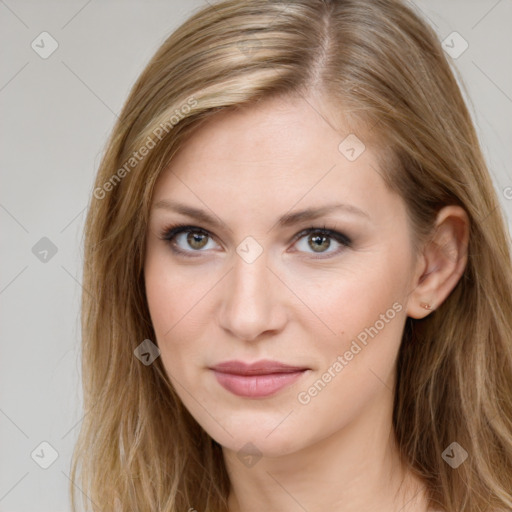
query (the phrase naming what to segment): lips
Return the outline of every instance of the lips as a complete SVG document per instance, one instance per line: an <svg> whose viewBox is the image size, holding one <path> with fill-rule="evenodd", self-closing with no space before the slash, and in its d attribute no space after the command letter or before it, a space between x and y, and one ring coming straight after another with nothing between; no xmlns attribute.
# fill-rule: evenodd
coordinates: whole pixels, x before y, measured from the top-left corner
<svg viewBox="0 0 512 512"><path fill-rule="evenodd" d="M240 361L225 361L210 368L213 372L220 385L235 395L250 398L263 398L274 394L298 380L310 368L289 365L284 363L268 360L262 360L252 363L247 363Z"/></svg>

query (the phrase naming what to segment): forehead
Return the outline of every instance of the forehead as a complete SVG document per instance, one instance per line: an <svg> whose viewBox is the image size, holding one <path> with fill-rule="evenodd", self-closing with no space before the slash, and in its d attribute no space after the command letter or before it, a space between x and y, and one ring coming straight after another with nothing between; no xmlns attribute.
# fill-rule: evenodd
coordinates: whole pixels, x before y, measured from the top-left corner
<svg viewBox="0 0 512 512"><path fill-rule="evenodd" d="M350 203L363 209L371 202L377 201L385 208L388 191L379 172L378 156L368 144L363 133L354 133L354 127L341 116L333 116L333 105L317 98L275 98L235 110L226 111L214 116L198 128L175 156L169 166L163 171L156 184L153 202L171 197L208 206L212 209L226 211L232 206L233 211L253 209L261 214L272 209L289 209L300 202L300 207L316 206L322 202L335 200Z"/></svg>
<svg viewBox="0 0 512 512"><path fill-rule="evenodd" d="M174 168L182 164L186 167L190 161L210 161L211 166L219 162L231 162L239 167L252 166L270 168L284 163L288 166L293 163L297 169L309 161L319 165L325 161L334 162L340 156L339 143L350 134L354 135L354 129L341 116L332 114L332 107L324 98L278 97L219 113L202 125L186 143L175 159ZM360 140L365 138L364 134L358 133Z"/></svg>

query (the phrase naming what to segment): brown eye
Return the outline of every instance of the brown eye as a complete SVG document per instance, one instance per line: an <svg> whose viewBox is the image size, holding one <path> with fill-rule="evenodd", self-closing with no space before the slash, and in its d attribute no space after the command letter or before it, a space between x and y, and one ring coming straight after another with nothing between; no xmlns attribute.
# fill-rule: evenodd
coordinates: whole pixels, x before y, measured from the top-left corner
<svg viewBox="0 0 512 512"><path fill-rule="evenodd" d="M187 242L191 248L196 249L202 249L207 243L209 238L207 234L199 232L195 232L189 231L187 237Z"/></svg>
<svg viewBox="0 0 512 512"><path fill-rule="evenodd" d="M208 232L195 226L185 225L177 225L166 228L161 234L161 238L167 241L174 252L188 256L199 256L209 250L218 248L218 244L214 240Z"/></svg>
<svg viewBox="0 0 512 512"><path fill-rule="evenodd" d="M305 253L310 255L314 253L318 254L317 258L322 258L335 256L341 253L344 249L352 247L352 240L345 235L337 231L325 228L309 228L296 235L295 239L296 241L294 245L299 252Z"/></svg>
<svg viewBox="0 0 512 512"><path fill-rule="evenodd" d="M322 252L326 250L330 247L331 243L330 238L324 235L310 235L308 238L308 245L316 252Z"/></svg>

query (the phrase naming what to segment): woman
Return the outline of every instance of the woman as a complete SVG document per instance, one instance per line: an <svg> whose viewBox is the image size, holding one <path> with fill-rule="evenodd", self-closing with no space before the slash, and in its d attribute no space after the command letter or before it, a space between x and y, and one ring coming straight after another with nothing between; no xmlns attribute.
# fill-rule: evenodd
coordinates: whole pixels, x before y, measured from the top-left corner
<svg viewBox="0 0 512 512"><path fill-rule="evenodd" d="M86 414L74 456L72 479L82 489L86 506L103 510L204 511L454 511L510 510L512 506L512 297L510 241L471 119L436 35L407 5L397 0L290 1L228 0L199 11L166 40L138 79L119 118L99 170L86 224L83 311L83 377Z"/></svg>

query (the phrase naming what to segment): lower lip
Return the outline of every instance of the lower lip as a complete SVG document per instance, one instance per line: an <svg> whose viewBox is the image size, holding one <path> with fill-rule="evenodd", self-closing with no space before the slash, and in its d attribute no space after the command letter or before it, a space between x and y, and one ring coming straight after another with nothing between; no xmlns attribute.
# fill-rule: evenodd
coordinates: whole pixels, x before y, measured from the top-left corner
<svg viewBox="0 0 512 512"><path fill-rule="evenodd" d="M307 370L301 370L296 372L286 373L278 373L262 375L238 375L219 372L214 370L214 373L217 380L225 389L238 396L253 398L260 398L272 395L299 379Z"/></svg>

